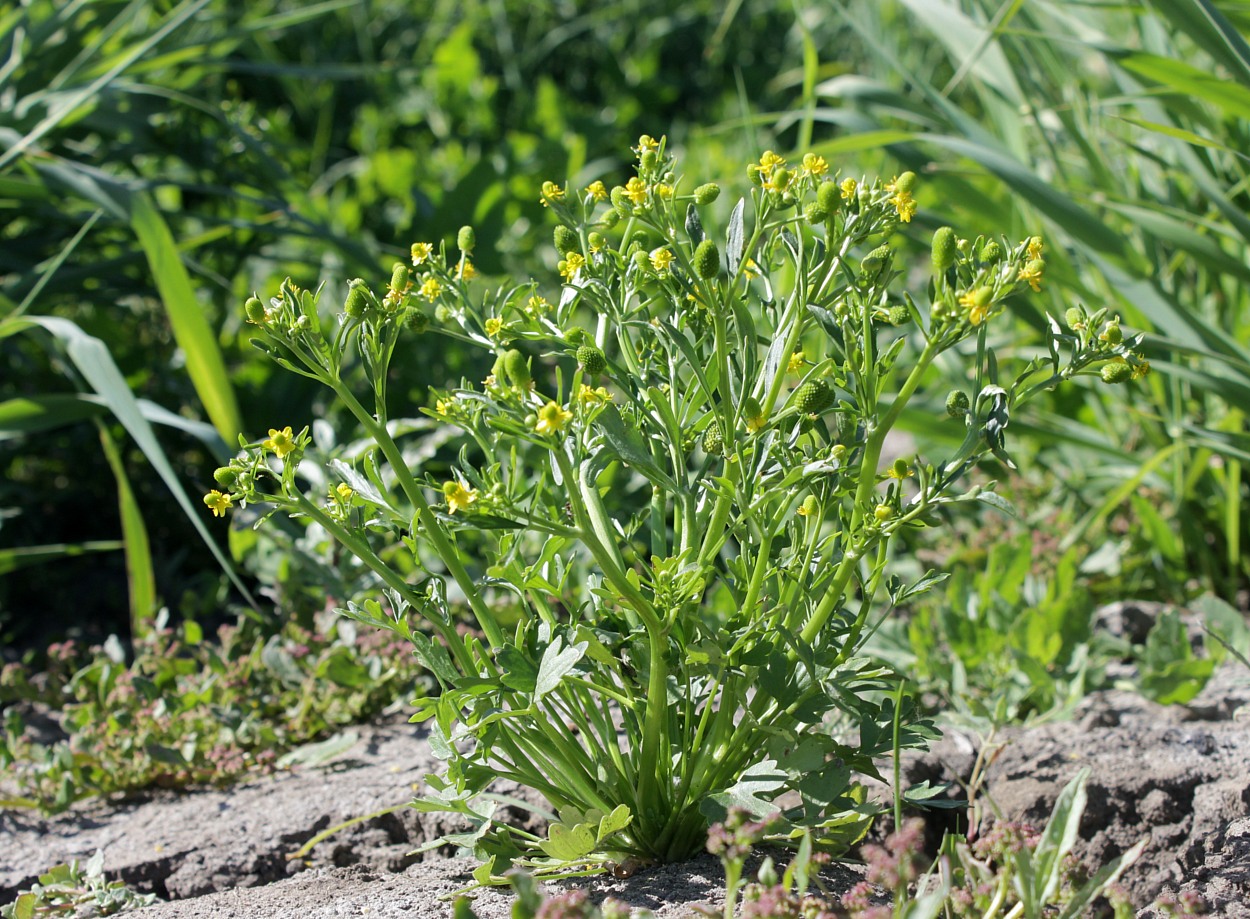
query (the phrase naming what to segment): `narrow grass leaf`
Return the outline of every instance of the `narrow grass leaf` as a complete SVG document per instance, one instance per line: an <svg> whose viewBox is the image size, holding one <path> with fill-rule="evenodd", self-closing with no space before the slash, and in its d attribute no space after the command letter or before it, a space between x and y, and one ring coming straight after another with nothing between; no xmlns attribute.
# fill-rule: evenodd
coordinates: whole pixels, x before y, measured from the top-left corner
<svg viewBox="0 0 1250 919"><path fill-rule="evenodd" d="M107 349L100 340L88 335L72 322L58 317L40 317L34 316L0 323L0 339L34 327L43 328L63 344L69 357L87 382L105 401L156 470L223 570L251 606L255 607L255 601L209 532L203 520L204 508L191 501L180 481Z"/></svg>
<svg viewBox="0 0 1250 919"><path fill-rule="evenodd" d="M136 193L132 199L131 219L133 228L145 253L167 312L175 338L185 355L188 373L213 424L227 443L235 442L242 428L238 407L216 339L203 313L170 231L149 197L143 193Z"/></svg>
<svg viewBox="0 0 1250 919"><path fill-rule="evenodd" d="M102 448L115 479L123 538L129 592L131 631L132 637L144 636L151 632L156 610L157 600L154 570L148 533L116 443L106 427L96 418L95 423L99 433Z"/></svg>
<svg viewBox="0 0 1250 919"><path fill-rule="evenodd" d="M124 542L117 540L103 540L71 544L57 544L19 547L0 550L0 576L4 576L23 568L91 553L117 551L124 548Z"/></svg>

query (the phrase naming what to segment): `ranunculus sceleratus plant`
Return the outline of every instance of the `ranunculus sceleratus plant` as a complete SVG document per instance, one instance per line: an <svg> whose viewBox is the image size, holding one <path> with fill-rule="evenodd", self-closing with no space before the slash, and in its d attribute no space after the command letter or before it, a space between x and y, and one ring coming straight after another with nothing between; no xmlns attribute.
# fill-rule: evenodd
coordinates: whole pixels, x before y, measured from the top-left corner
<svg viewBox="0 0 1250 919"><path fill-rule="evenodd" d="M1074 308L1063 327L1052 321L1046 348L1004 383L986 334L996 316L1043 280L1042 242L964 241L946 227L933 235L933 276L920 303L894 288L906 271L885 241L915 212L911 172L886 182L831 178L826 160L810 153L792 166L770 151L748 170L754 188L732 208L725 233L709 234L703 221L720 188L684 182L663 141L641 138L636 175L617 188L541 185L541 198L555 217L561 292L549 301L535 282L489 290L473 271L474 232L463 228L455 246L418 242L382 290L353 279L341 310L327 316L314 294L287 281L268 305L253 297L245 307L260 346L283 366L323 383L353 414L377 446L356 465L333 460L329 493L305 493L298 467L310 435L276 427L221 470L206 503L217 514L240 502L309 518L373 568L385 589L345 615L403 634L442 686L441 696L415 702L444 768L414 806L462 813L471 829L449 838L485 860L477 880L496 878L512 863L545 872L692 856L704 847L708 826L734 805L764 815L786 794L774 840L810 833L826 850L839 851L862 835L874 812L855 776L874 773L873 756L926 741L926 728L909 709L895 713L892 672L856 655L879 615L936 578L905 585L884 578L890 540L904 528L934 525L938 506L996 496L956 490L960 476L988 450L1002 457L1004 430L1017 403L1080 372L1119 381L1146 369L1115 323ZM429 415L466 435L453 473L434 478L404 446L404 423L388 417L387 368L402 357L404 336L436 333L497 356L487 379L438 394ZM967 364L969 391L952 393L946 407L967 438L946 461L881 460L886 437L944 352ZM514 780L550 803L546 837L496 821L495 780ZM448 595L468 607L475 627L457 629Z"/></svg>

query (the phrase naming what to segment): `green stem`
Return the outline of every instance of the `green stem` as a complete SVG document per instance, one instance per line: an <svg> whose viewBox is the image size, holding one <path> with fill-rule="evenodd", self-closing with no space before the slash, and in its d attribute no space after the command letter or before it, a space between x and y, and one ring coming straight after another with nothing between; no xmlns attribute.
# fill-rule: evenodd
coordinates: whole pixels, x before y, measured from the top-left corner
<svg viewBox="0 0 1250 919"><path fill-rule="evenodd" d="M847 531L852 536L863 529L864 519L876 487L877 470L885 438L912 396L939 349L935 341L929 341L923 350L918 360L886 414L868 436L860 466L859 479L854 501L851 523ZM834 579L820 604L808 620L801 633L802 641L811 644L840 604L862 550L848 548L837 570Z"/></svg>
<svg viewBox="0 0 1250 919"><path fill-rule="evenodd" d="M421 528L465 596L479 625L493 648L498 649L505 643L503 633L477 587L460 560L459 554L444 527L433 514L422 490L405 463L401 452L384 425L368 412L342 383L336 380L331 385L337 395L349 408L383 451L403 491L416 510Z"/></svg>

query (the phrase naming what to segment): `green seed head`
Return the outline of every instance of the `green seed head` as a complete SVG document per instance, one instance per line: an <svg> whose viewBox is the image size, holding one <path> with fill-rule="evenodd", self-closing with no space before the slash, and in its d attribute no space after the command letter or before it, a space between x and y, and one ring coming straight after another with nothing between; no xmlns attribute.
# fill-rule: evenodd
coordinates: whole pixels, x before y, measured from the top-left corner
<svg viewBox="0 0 1250 919"><path fill-rule="evenodd" d="M888 316L888 320L891 325L898 326L905 324L911 319L911 313L905 304L896 304L889 309Z"/></svg>
<svg viewBox="0 0 1250 919"><path fill-rule="evenodd" d="M861 261L861 271L871 278L876 278L884 268L892 256L892 251L888 245L883 244L869 252Z"/></svg>
<svg viewBox="0 0 1250 919"><path fill-rule="evenodd" d="M1065 313L1065 321L1068 327L1073 330L1078 330L1085 327L1083 311L1077 307L1071 307Z"/></svg>
<svg viewBox="0 0 1250 919"><path fill-rule="evenodd" d="M220 485L227 488L232 488L238 483L238 471L231 467L226 466L216 469L213 475L214 480Z"/></svg>
<svg viewBox="0 0 1250 919"><path fill-rule="evenodd" d="M595 231L588 233L588 241L592 250L601 250L606 244L606 239L602 233Z"/></svg>
<svg viewBox="0 0 1250 919"><path fill-rule="evenodd" d="M553 238L556 250L562 255L566 255L572 252L580 252L580 238L577 232L571 228L563 225L559 225L554 228Z"/></svg>
<svg viewBox="0 0 1250 919"><path fill-rule="evenodd" d="M410 272L408 266L401 262L397 262L393 267L391 281L390 285L392 289L399 292L403 292L407 287L410 282Z"/></svg>
<svg viewBox="0 0 1250 919"><path fill-rule="evenodd" d="M593 375L601 373L607 368L605 354L598 348L592 345L582 345L576 349L576 358L586 372Z"/></svg>
<svg viewBox="0 0 1250 919"><path fill-rule="evenodd" d="M908 171L898 176L894 181L894 185L896 192L910 193L913 189L916 176L914 172Z"/></svg>
<svg viewBox="0 0 1250 919"><path fill-rule="evenodd" d="M703 450L707 453L713 455L721 455L723 448L723 440L721 431L718 424L713 423L705 430L702 441Z"/></svg>
<svg viewBox="0 0 1250 919"><path fill-rule="evenodd" d="M267 320L266 311L263 302L258 298L253 296L247 299L245 303L245 314L248 321L258 325L263 325Z"/></svg>
<svg viewBox="0 0 1250 919"><path fill-rule="evenodd" d="M824 207L818 201L807 204L803 210L803 215L806 222L812 225L819 225L824 223L827 219L829 215L828 209Z"/></svg>
<svg viewBox="0 0 1250 919"><path fill-rule="evenodd" d="M841 192L839 186L834 181L826 181L819 184L816 195L816 203L822 207L828 213L832 213L838 209L841 199Z"/></svg>
<svg viewBox="0 0 1250 919"><path fill-rule="evenodd" d="M453 313L446 305L440 304L435 308L434 319L440 323L446 323L450 321L455 317Z"/></svg>
<svg viewBox="0 0 1250 919"><path fill-rule="evenodd" d="M1123 340L1123 334L1117 319L1108 323L1106 327L1099 337L1099 339L1111 345L1119 345Z"/></svg>
<svg viewBox="0 0 1250 919"><path fill-rule="evenodd" d="M605 212L600 220L601 225L609 229L615 227L619 222L622 216L620 212L614 209L610 209Z"/></svg>
<svg viewBox="0 0 1250 919"><path fill-rule="evenodd" d="M640 166L639 172L651 172L656 168L658 161L658 154L653 150L645 150L641 155L639 160Z"/></svg>
<svg viewBox="0 0 1250 919"><path fill-rule="evenodd" d="M829 387L823 380L811 380L801 385L794 393L794 404L801 413L808 414L819 414L829 407L833 400L833 395Z"/></svg>
<svg viewBox="0 0 1250 919"><path fill-rule="evenodd" d="M354 319L363 318L370 306L368 289L363 279L354 279L349 282L349 289L344 308L346 315Z"/></svg>
<svg viewBox="0 0 1250 919"><path fill-rule="evenodd" d="M502 368L507 379L513 386L519 389L528 389L532 379L528 362L524 354L516 349L510 349L502 354Z"/></svg>
<svg viewBox="0 0 1250 919"><path fill-rule="evenodd" d="M457 239L457 245L462 252L471 253L475 247L476 242L474 229L470 226L462 226L458 232Z"/></svg>
<svg viewBox="0 0 1250 919"><path fill-rule="evenodd" d="M935 275L942 276L954 265L956 254L956 237L952 228L944 226L935 231L932 241L932 266Z"/></svg>
<svg viewBox="0 0 1250 919"><path fill-rule="evenodd" d="M779 190L784 190L789 186L792 176L791 171L783 167L777 167L772 175L772 188Z"/></svg>
<svg viewBox="0 0 1250 919"><path fill-rule="evenodd" d="M702 279L709 280L717 276L720 268L720 255L715 243L710 239L704 239L696 248L693 258L693 263L696 274Z"/></svg>
<svg viewBox="0 0 1250 919"><path fill-rule="evenodd" d="M961 417L967 414L970 409L970 400L967 394L960 390L953 390L948 395L945 404L947 414L951 417Z"/></svg>
<svg viewBox="0 0 1250 919"><path fill-rule="evenodd" d="M429 328L429 316L420 309L414 309L409 312L406 320L408 329L417 334L422 334Z"/></svg>
<svg viewBox="0 0 1250 919"><path fill-rule="evenodd" d="M694 191L694 198L696 203L701 206L709 205L718 199L720 192L720 186L714 183L707 183L697 187Z"/></svg>
<svg viewBox="0 0 1250 919"><path fill-rule="evenodd" d="M981 249L980 256L981 261L991 265L996 264L1002 260L1003 256L1003 251L1001 246L997 241L988 240Z"/></svg>
<svg viewBox="0 0 1250 919"><path fill-rule="evenodd" d="M1127 382L1131 378L1132 369L1128 361L1122 358L1116 358L1103 366L1100 371L1101 380L1109 384L1118 384Z"/></svg>

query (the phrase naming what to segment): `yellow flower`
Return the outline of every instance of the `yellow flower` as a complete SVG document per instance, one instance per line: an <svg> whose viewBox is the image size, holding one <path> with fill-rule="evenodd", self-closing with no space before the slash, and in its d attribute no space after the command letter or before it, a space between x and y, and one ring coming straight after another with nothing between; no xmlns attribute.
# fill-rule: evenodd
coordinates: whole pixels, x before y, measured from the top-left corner
<svg viewBox="0 0 1250 919"><path fill-rule="evenodd" d="M484 324L486 335L493 338L498 335L505 325L502 320L496 317L491 317L486 320Z"/></svg>
<svg viewBox="0 0 1250 919"><path fill-rule="evenodd" d="M581 254L574 252L570 252L566 257L559 262L558 266L561 276L566 280L571 282L576 276L585 263L585 258Z"/></svg>
<svg viewBox="0 0 1250 919"><path fill-rule="evenodd" d="M269 438L263 442L263 447L274 452L280 460L296 449L291 426L287 426L283 430L269 429Z"/></svg>
<svg viewBox="0 0 1250 919"><path fill-rule="evenodd" d="M550 303L543 297L535 295L529 298L524 308L525 313L531 318L537 318L550 309Z"/></svg>
<svg viewBox="0 0 1250 919"><path fill-rule="evenodd" d="M805 364L805 353L800 349L792 354L788 360L787 371L791 373L797 373L801 371Z"/></svg>
<svg viewBox="0 0 1250 919"><path fill-rule="evenodd" d="M744 264L743 275L749 280L759 276L760 269L757 263L752 259L747 259Z"/></svg>
<svg viewBox="0 0 1250 919"><path fill-rule="evenodd" d="M423 242L418 242L411 245L411 255L413 266L419 266L427 262L431 257L433 250L432 244Z"/></svg>
<svg viewBox="0 0 1250 919"><path fill-rule="evenodd" d="M457 266L457 278L461 280L469 280L475 277L477 273L475 268L471 261L465 259Z"/></svg>
<svg viewBox="0 0 1250 919"><path fill-rule="evenodd" d="M759 172L766 178L770 175L774 169L785 164L785 159L771 150L767 150L761 157L758 166Z"/></svg>
<svg viewBox="0 0 1250 919"><path fill-rule="evenodd" d="M593 388L586 384L581 384L577 397L579 402L588 405L597 405L606 403L612 401L612 396L606 388L601 386L596 388Z"/></svg>
<svg viewBox="0 0 1250 919"><path fill-rule="evenodd" d="M647 188L645 182L640 178L636 176L629 179L625 186L625 192L633 204L637 205L641 205L645 203L647 195Z"/></svg>
<svg viewBox="0 0 1250 919"><path fill-rule="evenodd" d="M548 401L546 405L538 410L534 429L540 434L554 434L560 432L573 418L572 414L554 401Z"/></svg>
<svg viewBox="0 0 1250 919"><path fill-rule="evenodd" d="M459 511L467 510L471 504L477 500L478 494L475 489L467 489L460 483L456 481L448 481L443 486L443 492L449 508L449 513L453 514Z"/></svg>
<svg viewBox="0 0 1250 919"><path fill-rule="evenodd" d="M905 223L910 222L917 209L917 205L909 191L899 190L889 200L892 205L896 208L900 220Z"/></svg>
<svg viewBox="0 0 1250 919"><path fill-rule="evenodd" d="M848 177L841 182L839 188L840 188L841 196L844 201L850 201L856 196L858 188L858 184L856 180Z"/></svg>
<svg viewBox="0 0 1250 919"><path fill-rule="evenodd" d="M673 195L673 191L672 187L666 184L657 184L654 188L654 192L658 198L667 200L671 199Z"/></svg>
<svg viewBox="0 0 1250 919"><path fill-rule="evenodd" d="M653 152L659 149L659 142L649 135L644 134L639 139L637 151L640 155L645 152Z"/></svg>
<svg viewBox="0 0 1250 919"><path fill-rule="evenodd" d="M603 181L596 180L589 185L586 190L589 195L596 201L602 201L608 199L608 193Z"/></svg>
<svg viewBox="0 0 1250 919"><path fill-rule="evenodd" d="M1131 380L1137 380L1148 375L1152 371L1148 361L1139 359L1132 367L1131 376Z"/></svg>
<svg viewBox="0 0 1250 919"><path fill-rule="evenodd" d="M804 499L797 511L798 516L806 517L815 514L819 511L819 504L815 496L808 494Z"/></svg>
<svg viewBox="0 0 1250 919"><path fill-rule="evenodd" d="M1041 288L1042 273L1044 265L1040 259L1033 259L1020 269L1017 279L1027 281L1034 292L1040 292Z"/></svg>
<svg viewBox="0 0 1250 919"><path fill-rule="evenodd" d="M443 288L440 282L432 276L425 279L420 288L419 294L428 301L432 301L438 298L441 293Z"/></svg>
<svg viewBox="0 0 1250 919"><path fill-rule="evenodd" d="M887 504L878 504L874 509L873 513L875 520L879 523L883 523L889 520L894 514L893 508Z"/></svg>
<svg viewBox="0 0 1250 919"><path fill-rule="evenodd" d="M818 177L827 173L829 168L827 161L821 156L812 153L808 153L803 156L802 165L806 175Z"/></svg>
<svg viewBox="0 0 1250 919"><path fill-rule="evenodd" d="M1030 261L1042 258L1043 246L1043 242L1041 236L1032 236L1028 242L1027 249L1027 257Z"/></svg>
<svg viewBox="0 0 1250 919"><path fill-rule="evenodd" d="M540 201L544 207L548 206L549 202L562 200L565 196L565 192L562 186L557 185L553 182L549 181L544 181L541 186L541 194Z"/></svg>
<svg viewBox="0 0 1250 919"><path fill-rule="evenodd" d="M345 483L340 483L335 488L335 492L339 500L345 503L351 500L354 495L354 491L350 486Z"/></svg>
<svg viewBox="0 0 1250 919"><path fill-rule="evenodd" d="M665 247L660 247L651 251L649 258L654 269L658 272L663 273L668 271L674 259L672 252Z"/></svg>
<svg viewBox="0 0 1250 919"><path fill-rule="evenodd" d="M980 325L988 316L993 291L987 287L979 287L965 293L959 297L958 304L967 310L969 320L973 326Z"/></svg>
<svg viewBox="0 0 1250 919"><path fill-rule="evenodd" d="M211 490L208 494L204 496L204 503L212 512L214 517L224 516L226 511L232 507L232 497L217 490Z"/></svg>

